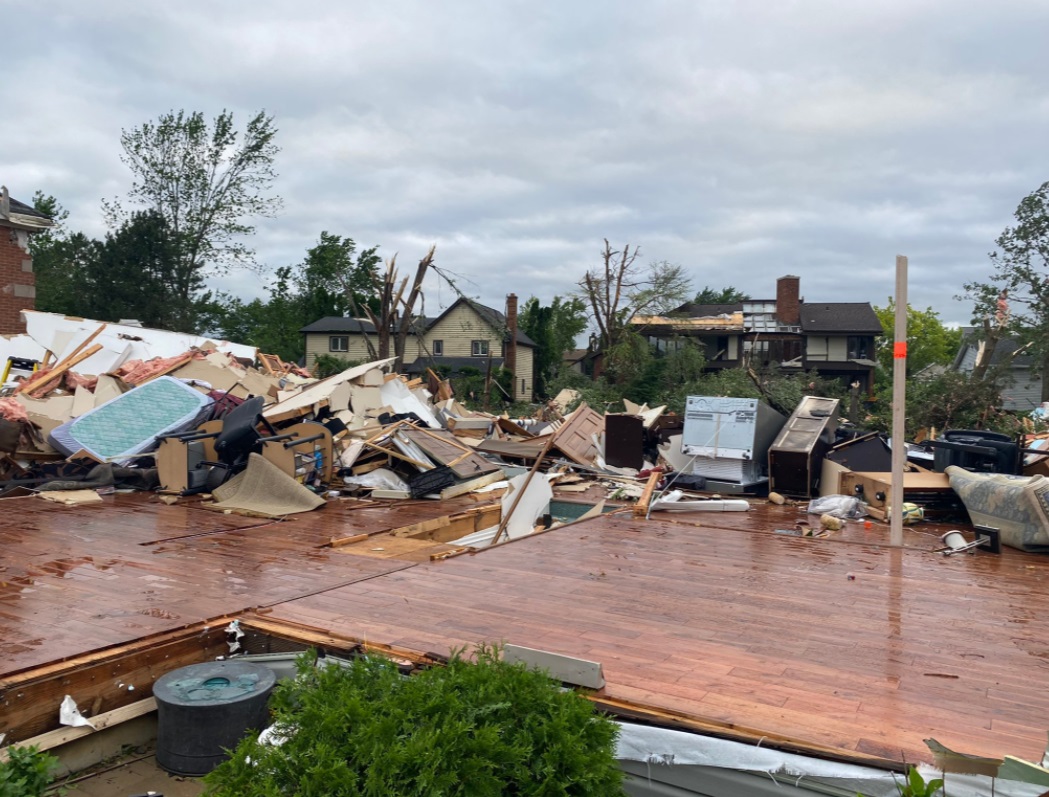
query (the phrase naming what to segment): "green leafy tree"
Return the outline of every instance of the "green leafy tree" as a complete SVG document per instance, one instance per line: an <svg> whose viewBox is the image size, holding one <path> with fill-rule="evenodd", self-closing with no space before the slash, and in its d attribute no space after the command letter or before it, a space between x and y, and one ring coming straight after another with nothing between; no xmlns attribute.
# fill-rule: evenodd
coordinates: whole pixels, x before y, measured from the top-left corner
<svg viewBox="0 0 1049 797"><path fill-rule="evenodd" d="M302 311L306 324L327 316L364 317L364 305L376 310L379 304L374 296L379 279L378 268L381 262L377 245L357 253L357 244L353 239L322 231L318 243L307 251L307 256L297 271L297 289L303 304Z"/></svg>
<svg viewBox="0 0 1049 797"><path fill-rule="evenodd" d="M748 301L751 297L747 294L734 287L726 287L719 289L715 289L709 286L705 286L702 290L698 291L693 300L694 304L733 304Z"/></svg>
<svg viewBox="0 0 1049 797"><path fill-rule="evenodd" d="M95 256L96 243L81 233L70 231L67 224L69 213L54 197L38 191L33 198L33 205L36 210L51 218L54 223L52 227L31 236L29 245L33 260L36 289L35 308L42 311L85 316L87 312L84 302L82 279L86 262Z"/></svg>
<svg viewBox="0 0 1049 797"><path fill-rule="evenodd" d="M934 364L949 366L957 355L961 342L962 330L948 328L942 322L938 313L929 307L924 310L916 310L908 304L907 321L907 374L913 375ZM885 307L873 307L883 329L883 335L876 343L876 355L882 377L891 379L893 367L893 346L895 339L895 316L896 308L894 300L890 297Z"/></svg>
<svg viewBox="0 0 1049 797"><path fill-rule="evenodd" d="M942 431L949 429L984 429L1012 434L1022 430L1022 422L1014 415L1002 410L1001 381L995 378L978 378L969 374L948 371L927 379L909 380L907 387L906 429L908 436L913 436L921 429ZM878 387L873 410L865 425L877 430L891 431L892 384L888 382Z"/></svg>
<svg viewBox="0 0 1049 797"><path fill-rule="evenodd" d="M122 161L129 167L135 179L127 198L129 204L157 212L166 220L177 248L176 267L173 277L174 294L185 304L194 302L204 277L240 265L254 265L254 254L244 239L254 233L252 218L273 216L280 209L280 199L267 194L275 178L274 159L279 150L274 141L277 132L272 118L261 111L250 119L241 133L235 126L232 113L223 110L210 124L200 112L189 113L172 111L134 129L121 131ZM118 201L103 203L111 227L118 228L128 221L135 209L128 210Z"/></svg>
<svg viewBox="0 0 1049 797"><path fill-rule="evenodd" d="M974 301L974 321L978 327L995 317L994 335L1008 335L1029 346L1028 351L1037 364L1037 370L1042 376L1042 401L1049 401L1049 181L1021 200L1014 214L1016 224L1005 229L996 241L998 249L991 254L992 273L986 282L972 282L965 285L966 295Z"/></svg>
<svg viewBox="0 0 1049 797"><path fill-rule="evenodd" d="M109 233L83 266L83 287L88 316L104 320L137 319L145 326L187 332L195 332L201 302L206 303L210 297L201 293L202 284L194 281L190 298L184 297L176 285L178 247L173 234L163 216L155 211L141 211L133 214L115 231Z"/></svg>
<svg viewBox="0 0 1049 797"><path fill-rule="evenodd" d="M564 353L574 348L576 337L584 332L587 325L586 306L580 297L563 298L556 295L548 306L542 306L537 297L531 297L525 302L519 315L519 328L536 343L533 358L534 377L537 395L543 397L549 396L549 385L559 371Z"/></svg>
<svg viewBox="0 0 1049 797"><path fill-rule="evenodd" d="M300 328L329 315L361 317L363 308L373 305L379 260L376 246L357 253L355 240L323 231L315 246L308 249L305 259L297 265L278 268L267 288L267 297L246 302L224 294L211 305L214 312L213 328L226 338L256 346L266 353L275 353L285 360L297 362L304 356L304 343ZM307 367L314 367L315 363L305 363Z"/></svg>
<svg viewBox="0 0 1049 797"><path fill-rule="evenodd" d="M563 691L545 674L502 661L496 647L480 647L471 663L457 654L447 665L404 678L393 663L377 657L357 658L345 666L319 664L309 654L299 659L298 676L279 683L271 700L277 732L284 738L280 746L262 745L250 734L226 761L206 777L207 794L216 797L293 794L344 797L371 795L444 795L448 797L524 797L622 794L622 775L615 762L616 725L579 694Z"/></svg>

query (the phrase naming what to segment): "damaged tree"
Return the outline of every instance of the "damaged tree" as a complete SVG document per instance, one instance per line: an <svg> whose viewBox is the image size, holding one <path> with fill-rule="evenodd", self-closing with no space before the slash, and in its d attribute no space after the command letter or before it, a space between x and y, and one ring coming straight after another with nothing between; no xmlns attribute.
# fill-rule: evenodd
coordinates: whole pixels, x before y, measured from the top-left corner
<svg viewBox="0 0 1049 797"><path fill-rule="evenodd" d="M613 250L608 240L604 238L604 248L601 254L601 265L587 272L578 284L598 332L598 345L613 371L617 360L629 361L634 359L639 345L645 343L637 338L629 322L632 316L663 313L682 303L690 290L690 281L681 266L664 261L654 262L643 268L637 262L640 252L639 247L624 246L622 250Z"/></svg>
<svg viewBox="0 0 1049 797"><path fill-rule="evenodd" d="M374 311L366 304L363 309L376 330L377 347L368 336L364 336L372 359L385 359L391 356L391 341L393 345L393 356L397 357L397 368L403 364L406 341L415 321L414 308L421 295L423 282L427 272L433 263L436 248L432 246L428 253L419 261L411 287L406 298L404 294L408 284L408 277L401 278L396 266L396 255L387 262L387 268L381 279L374 278L374 292L378 299L378 310Z"/></svg>

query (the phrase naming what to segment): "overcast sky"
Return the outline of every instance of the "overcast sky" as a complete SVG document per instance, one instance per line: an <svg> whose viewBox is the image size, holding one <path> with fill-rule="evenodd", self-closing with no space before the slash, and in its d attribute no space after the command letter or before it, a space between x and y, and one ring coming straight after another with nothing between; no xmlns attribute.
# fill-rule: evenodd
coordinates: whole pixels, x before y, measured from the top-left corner
<svg viewBox="0 0 1049 797"><path fill-rule="evenodd" d="M895 254L909 255L911 304L935 307L948 322L968 322L971 305L953 300L965 281L989 275L988 254L1019 201L1049 178L1048 2L952 0L733 0L680 2L270 2L144 2L140 0L0 1L5 34L0 181L25 202L37 189L56 196L71 213L70 226L96 236L104 232L99 201L126 193L131 175L120 161L119 133L172 109L200 110L210 117L228 107L241 123L260 108L275 116L280 148L275 189L285 202L278 218L258 220L254 246L269 268L298 262L323 230L349 236L410 268L436 242L438 264L458 275L464 292L500 309L508 292L545 299L572 291L587 268L598 263L603 240L640 246L644 260L685 265L697 288L735 286L758 298L773 297L777 276L797 273L807 301L864 301L883 306L893 290ZM223 285L246 298L261 292L257 277L240 272ZM434 283L425 310L431 314L456 298L450 289Z"/></svg>

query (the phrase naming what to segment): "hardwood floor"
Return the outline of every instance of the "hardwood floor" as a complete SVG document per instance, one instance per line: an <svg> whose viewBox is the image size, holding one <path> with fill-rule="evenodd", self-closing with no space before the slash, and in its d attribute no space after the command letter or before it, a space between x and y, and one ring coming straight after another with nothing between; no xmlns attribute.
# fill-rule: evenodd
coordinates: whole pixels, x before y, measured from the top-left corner
<svg viewBox="0 0 1049 797"><path fill-rule="evenodd" d="M840 539L802 539L767 532L782 522L783 510L762 509L745 515L707 515L700 527L615 516L566 528L481 553L405 570L275 606L272 617L325 628L331 634L438 653L482 641L506 641L602 662L608 684L604 694L805 743L891 759L928 760L924 737L972 754L1041 757L1049 711L1049 598L1043 586L1047 561L1007 549L998 557L984 553L947 557L931 552L933 537L908 529L909 549L887 548L888 528L880 524L866 532L858 522Z"/></svg>
<svg viewBox="0 0 1049 797"><path fill-rule="evenodd" d="M217 617L269 606L265 618L320 628L333 636L440 654L483 641L505 641L600 661L608 683L601 696L686 715L706 724L791 741L795 746L891 759L928 760L924 737L969 754L1041 758L1049 716L1049 558L1012 551L943 557L933 527L908 528L904 550L888 548L888 526L853 522L829 539L800 538L777 533L802 517L794 508L760 505L748 513L659 516L646 521L619 514L554 530L485 551L432 563L374 556L383 536L362 550L324 548L330 538L399 527L477 505L468 495L448 502L415 502L366 507L343 501L278 523L220 514L185 505L165 506L150 497L117 495L96 506L69 508L29 498L0 502L0 687L4 675Z"/></svg>

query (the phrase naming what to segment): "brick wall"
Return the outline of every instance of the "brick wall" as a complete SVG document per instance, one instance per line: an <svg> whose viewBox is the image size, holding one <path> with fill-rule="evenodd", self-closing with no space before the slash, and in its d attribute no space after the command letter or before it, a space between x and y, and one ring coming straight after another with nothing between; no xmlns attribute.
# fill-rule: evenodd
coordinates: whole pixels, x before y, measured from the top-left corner
<svg viewBox="0 0 1049 797"><path fill-rule="evenodd" d="M0 224L0 334L24 333L25 329L20 313L24 309L35 309L35 276L32 269L32 259L27 249L29 234Z"/></svg>

